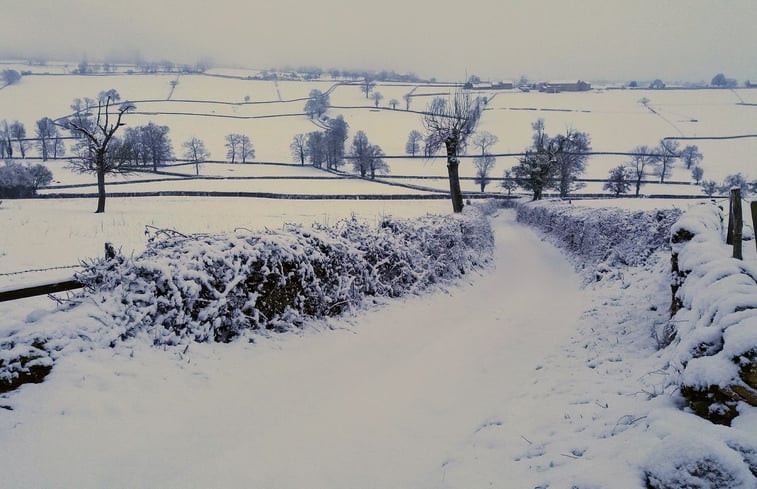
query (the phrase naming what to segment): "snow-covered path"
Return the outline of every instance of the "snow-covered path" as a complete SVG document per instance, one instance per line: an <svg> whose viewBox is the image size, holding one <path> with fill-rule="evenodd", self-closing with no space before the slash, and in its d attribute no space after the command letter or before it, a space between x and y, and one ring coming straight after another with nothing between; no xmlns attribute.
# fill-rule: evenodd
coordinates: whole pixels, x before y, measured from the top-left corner
<svg viewBox="0 0 757 489"><path fill-rule="evenodd" d="M448 469L463 462L457 457L490 430L497 430L497 439L523 444L517 420L538 415L539 402L529 402L528 390L543 359L556 352L574 331L585 304L576 274L560 252L540 240L533 231L516 223L510 211L494 219L497 246L493 270L469 277L470 283L429 295L397 301L351 318L332 321L333 331L312 331L261 340L255 344L194 345L183 355L136 344L117 349L88 352L62 359L44 384L25 387L11 398L12 411L0 410L0 470L4 487L125 487L361 488L458 487L446 479ZM489 480L492 464L482 464L476 479ZM496 472L506 475L514 460L501 459ZM465 459L466 473L476 472L475 460Z"/></svg>

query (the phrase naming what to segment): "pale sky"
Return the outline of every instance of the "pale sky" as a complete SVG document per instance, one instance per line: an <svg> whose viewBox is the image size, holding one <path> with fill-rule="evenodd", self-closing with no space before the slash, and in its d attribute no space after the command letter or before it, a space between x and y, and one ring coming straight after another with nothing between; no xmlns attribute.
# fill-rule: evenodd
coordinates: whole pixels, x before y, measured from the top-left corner
<svg viewBox="0 0 757 489"><path fill-rule="evenodd" d="M208 57L218 66L240 65L255 68L308 65L324 68L386 69L449 80L462 80L468 73L491 79L514 79L525 73L530 79L645 80L660 78L666 81L709 81L718 71L740 81L757 78L757 0L466 0L454 1L375 0L0 0L0 55L43 56L95 62L109 55L139 54L148 61L166 59L189 64Z"/></svg>

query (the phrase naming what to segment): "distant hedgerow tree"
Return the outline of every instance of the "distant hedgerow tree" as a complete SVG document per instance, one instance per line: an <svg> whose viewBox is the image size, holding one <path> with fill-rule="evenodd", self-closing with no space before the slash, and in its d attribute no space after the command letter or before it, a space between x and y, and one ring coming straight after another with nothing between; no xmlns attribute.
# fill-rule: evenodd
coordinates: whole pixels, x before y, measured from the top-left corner
<svg viewBox="0 0 757 489"><path fill-rule="evenodd" d="M48 185L53 179L53 174L48 168L43 165L39 164L35 164L28 167L29 172L32 177L32 180L35 191L41 187Z"/></svg>
<svg viewBox="0 0 757 489"><path fill-rule="evenodd" d="M694 166L691 171L692 177L697 185L701 182L704 172L704 170L699 166Z"/></svg>
<svg viewBox="0 0 757 489"><path fill-rule="evenodd" d="M505 170L503 176L503 180L500 184L501 187L507 191L508 198L512 192L518 187L511 170Z"/></svg>
<svg viewBox="0 0 757 489"><path fill-rule="evenodd" d="M2 71L2 78L3 82L7 85L11 85L19 81L22 75L18 71L11 69L6 69Z"/></svg>
<svg viewBox="0 0 757 489"><path fill-rule="evenodd" d="M608 179L603 188L612 192L617 197L621 194L627 193L630 189L632 184L630 170L624 165L619 165L611 170Z"/></svg>
<svg viewBox="0 0 757 489"><path fill-rule="evenodd" d="M327 110L330 103L328 94L324 93L317 89L312 89L304 108L305 113L311 118L322 116Z"/></svg>
<svg viewBox="0 0 757 489"><path fill-rule="evenodd" d="M300 161L301 165L304 165L307 157L307 138L305 134L301 133L294 135L292 142L290 144L290 150L293 158Z"/></svg>
<svg viewBox="0 0 757 489"><path fill-rule="evenodd" d="M497 143L499 139L496 135L492 134L487 131L481 131L476 134L472 139L472 145L479 149L482 157L489 152L488 149L492 146Z"/></svg>
<svg viewBox="0 0 757 489"><path fill-rule="evenodd" d="M368 75L363 77L363 81L361 84L361 90L365 95L366 100L377 84L374 82L373 78Z"/></svg>
<svg viewBox="0 0 757 489"><path fill-rule="evenodd" d="M409 133L405 148L405 152L413 157L421 151L420 143L423 139L423 135L417 130L413 130Z"/></svg>
<svg viewBox="0 0 757 489"><path fill-rule="evenodd" d="M476 170L475 179L475 183L480 186L480 191L484 193L486 185L490 182L489 174L496 162L496 157L487 154L482 156L476 156L473 160Z"/></svg>
<svg viewBox="0 0 757 489"><path fill-rule="evenodd" d="M702 161L703 157L702 153L699 152L698 146L694 145L689 145L680 150L680 156L686 167L686 169L691 169L693 166L697 166L700 161Z"/></svg>
<svg viewBox="0 0 757 489"><path fill-rule="evenodd" d="M348 138L348 124L340 114L337 118L330 119L327 123L327 128L325 132L325 159L328 169L336 169L344 163L344 156L345 152L344 147L345 143Z"/></svg>
<svg viewBox="0 0 757 489"><path fill-rule="evenodd" d="M642 145L634 148L631 152L633 155L631 160L627 165L631 171L631 175L635 182L635 195L638 197L640 193L640 189L642 181L647 172L647 168L654 164L656 160L656 156L652 150L648 146Z"/></svg>
<svg viewBox="0 0 757 489"><path fill-rule="evenodd" d="M26 130L24 124L18 121L14 121L10 126L10 134L11 138L15 139L18 145L19 151L22 158L26 158L26 150L29 144L25 141L26 135Z"/></svg>
<svg viewBox="0 0 757 489"><path fill-rule="evenodd" d="M326 160L326 140L324 132L318 131L314 131L307 134L307 155L311 165L317 168L321 168Z"/></svg>
<svg viewBox="0 0 757 489"><path fill-rule="evenodd" d="M375 107L379 107L379 102L385 97L379 92L375 91L371 94L370 98L374 101Z"/></svg>
<svg viewBox="0 0 757 489"><path fill-rule="evenodd" d="M712 197L716 193L717 193L720 187L716 181L710 180L706 180L701 182L702 190L708 197Z"/></svg>
<svg viewBox="0 0 757 489"><path fill-rule="evenodd" d="M36 138L37 136L36 146L44 161L51 157L54 159L65 153L64 145L59 132L57 124L50 117L43 117L36 122Z"/></svg>
<svg viewBox="0 0 757 489"><path fill-rule="evenodd" d="M665 180L670 174L676 158L678 158L678 151L679 143L674 140L662 140L655 151L656 155L655 162L655 172L660 178L660 183L664 183Z"/></svg>
<svg viewBox="0 0 757 489"><path fill-rule="evenodd" d="M396 108L399 103L399 102L397 99L393 98L388 103L389 106L394 110L396 110Z"/></svg>
<svg viewBox="0 0 757 489"><path fill-rule="evenodd" d="M206 149L203 141L196 137L193 137L182 144L184 150L184 157L195 164L196 173L199 177L200 163L205 161L210 157L210 153Z"/></svg>
<svg viewBox="0 0 757 489"><path fill-rule="evenodd" d="M569 193L584 186L584 184L577 181L578 177L584 173L588 157L587 153L591 150L591 143L588 133L577 131L572 129L568 129L565 134L561 134L554 137L552 143L556 147L557 151L555 154L556 176L556 181L554 187L558 191L561 198L566 198Z"/></svg>
<svg viewBox="0 0 757 489"><path fill-rule="evenodd" d="M720 190L723 194L727 194L732 188L740 188L742 197L746 197L750 191L750 185L748 181L745 176L741 173L737 173L726 176L721 186L720 185Z"/></svg>

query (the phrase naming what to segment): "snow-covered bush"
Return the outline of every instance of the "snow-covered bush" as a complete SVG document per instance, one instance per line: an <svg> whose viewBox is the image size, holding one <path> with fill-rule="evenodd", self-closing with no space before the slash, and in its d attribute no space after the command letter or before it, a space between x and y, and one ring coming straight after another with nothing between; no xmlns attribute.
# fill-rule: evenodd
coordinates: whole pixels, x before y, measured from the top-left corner
<svg viewBox="0 0 757 489"><path fill-rule="evenodd" d="M562 247L566 248L574 255L580 256L585 265L595 266L600 271L607 266L619 264L635 266L643 264L654 251L668 247L670 226L680 217L681 211L674 209L647 211L633 211L617 208L590 208L559 201L550 200L525 204L517 206L517 221L539 228L555 238Z"/></svg>
<svg viewBox="0 0 757 489"><path fill-rule="evenodd" d="M88 291L115 320L121 337L129 337L146 330L156 344L176 344L188 341L229 341L249 330L265 329L285 330L298 325L307 318L336 315L368 295L397 296L420 291L432 284L458 277L489 258L494 243L488 222L479 210L472 209L460 216L429 216L406 221L387 218L376 228L354 220L343 221L331 227L315 226L308 228L294 226L260 232L239 229L228 235L164 235L151 241L143 255L133 258L118 255L114 259L97 261L77 277L86 284Z"/></svg>
<svg viewBox="0 0 757 489"><path fill-rule="evenodd" d="M668 350L668 361L676 373L674 380L694 411L715 422L728 424L738 413L738 406L741 401L757 407L757 265L731 258L731 250L723 241L723 229L724 217L721 209L713 204L703 204L690 209L671 229L673 261L679 271L673 277L677 290L675 298L681 306L670 322L676 327L670 331L673 341Z"/></svg>

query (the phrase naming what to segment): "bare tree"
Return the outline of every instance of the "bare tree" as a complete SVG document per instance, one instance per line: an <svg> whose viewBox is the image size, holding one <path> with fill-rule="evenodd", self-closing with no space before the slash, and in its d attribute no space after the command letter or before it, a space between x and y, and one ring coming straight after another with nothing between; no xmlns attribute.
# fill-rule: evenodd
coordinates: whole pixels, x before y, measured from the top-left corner
<svg viewBox="0 0 757 489"><path fill-rule="evenodd" d="M123 102L117 109L113 106L121 99L117 93L106 96L106 100L99 100L96 105L97 111L96 116L87 112L77 112L65 123L72 131L80 134L84 143L78 159L73 159L72 163L78 171L92 172L96 173L98 189L98 201L96 213L103 213L105 209L105 174L122 171L120 159L108 159L109 144L114 141L115 132L126 123L122 122L123 116L136 107L129 102Z"/></svg>
<svg viewBox="0 0 757 489"><path fill-rule="evenodd" d="M607 181L604 186L604 190L609 190L617 197L619 197L621 193L627 193L631 186L631 177L629 169L623 165L619 165L611 170Z"/></svg>
<svg viewBox="0 0 757 489"><path fill-rule="evenodd" d="M255 152L254 147L249 137L245 135L241 135L239 150L239 155L241 159L243 164L247 162L248 159L252 160L255 156Z"/></svg>
<svg viewBox="0 0 757 489"><path fill-rule="evenodd" d="M229 158L231 163L236 163L238 157L244 165L247 159L253 159L255 155L254 148L249 137L241 134L230 134L226 136L225 146L227 149L227 158Z"/></svg>
<svg viewBox="0 0 757 489"><path fill-rule="evenodd" d="M656 157L652 149L645 145L635 147L632 151L633 155L631 160L628 164L632 176L635 180L635 196L639 197L641 183L646 173L649 166L654 164Z"/></svg>
<svg viewBox="0 0 757 489"><path fill-rule="evenodd" d="M695 166L703 159L703 155L699 151L698 146L694 145L688 145L681 150L680 155L681 158L685 164L686 169L690 169Z"/></svg>
<svg viewBox="0 0 757 489"><path fill-rule="evenodd" d="M363 80L361 84L361 91L365 94L366 100L370 94L373 90L375 88L376 84L371 77L366 75Z"/></svg>
<svg viewBox="0 0 757 489"><path fill-rule="evenodd" d="M210 154L206 149L203 141L196 137L193 137L182 144L184 151L184 157L189 160L195 163L196 173L199 176L200 163L207 160L210 156Z"/></svg>
<svg viewBox="0 0 757 489"><path fill-rule="evenodd" d="M679 157L678 152L679 143L674 140L662 140L659 145L656 151L657 158L655 162L656 166L656 173L660 178L660 183L664 183L665 179L670 175L675 159Z"/></svg>
<svg viewBox="0 0 757 489"><path fill-rule="evenodd" d="M503 189L507 190L508 197L511 196L512 191L516 189L518 185L513 175L511 170L506 170L503 175L503 180L500 185Z"/></svg>
<svg viewBox="0 0 757 489"><path fill-rule="evenodd" d="M389 106L394 110L396 110L396 108L399 103L399 102L397 99L393 98L388 103Z"/></svg>
<svg viewBox="0 0 757 489"><path fill-rule="evenodd" d="M406 108L405 110L410 110L410 107L412 96L410 93L406 93L408 94L403 95L403 99L405 100Z"/></svg>
<svg viewBox="0 0 757 489"><path fill-rule="evenodd" d="M499 141L497 136L486 131L481 131L475 135L472 139L472 143L475 147L479 148L482 156L486 155L488 153L488 149Z"/></svg>
<svg viewBox="0 0 757 489"><path fill-rule="evenodd" d="M304 110L310 118L319 117L325 113L330 104L329 95L317 89L313 89L309 94L309 98L305 105Z"/></svg>
<svg viewBox="0 0 757 489"><path fill-rule="evenodd" d="M13 151L11 133L10 128L6 120L3 120L0 124L0 158L13 158Z"/></svg>
<svg viewBox="0 0 757 489"><path fill-rule="evenodd" d="M420 152L420 144L423 139L423 135L417 130L413 130L409 133L405 148L405 152L410 155L413 156Z"/></svg>
<svg viewBox="0 0 757 489"><path fill-rule="evenodd" d="M241 135L239 134L230 134L225 137L226 141L225 146L227 149L227 157L232 164L236 163L236 158L239 146Z"/></svg>
<svg viewBox="0 0 757 489"><path fill-rule="evenodd" d="M691 173L692 177L697 185L700 184L701 181L704 174L704 169L700 166L695 166L691 169Z"/></svg>
<svg viewBox="0 0 757 489"><path fill-rule="evenodd" d="M307 138L305 134L299 133L294 136L292 141L290 144L290 150L292 155L294 159L299 160L302 166L304 166L307 155Z"/></svg>
<svg viewBox="0 0 757 489"><path fill-rule="evenodd" d="M36 122L36 134L37 140L36 144L39 152L42 156L43 161L47 161L51 152L56 157L59 150L62 150L62 141L60 140L58 128L54 121L48 117L43 117Z"/></svg>
<svg viewBox="0 0 757 489"><path fill-rule="evenodd" d="M476 169L475 183L479 185L481 192L484 192L486 185L490 182L489 174L496 162L496 158L489 154L475 157L473 161Z"/></svg>
<svg viewBox="0 0 757 489"><path fill-rule="evenodd" d="M26 132L24 124L18 121L14 121L10 126L10 136L15 139L18 145L20 153L22 158L25 158L26 148L27 150Z"/></svg>
<svg viewBox="0 0 757 489"><path fill-rule="evenodd" d="M437 153L441 148L445 146L447 157L447 164L453 212L462 212L463 202L459 179L459 165L458 152L464 149L466 141L474 132L480 117L480 105L478 99L473 99L468 92L458 91L447 100L442 98L436 98L432 101L423 117L423 123L427 133L425 144L425 155L431 156Z"/></svg>
<svg viewBox="0 0 757 489"><path fill-rule="evenodd" d="M374 102L375 106L378 107L380 101L385 97L379 92L375 91L371 94L371 98Z"/></svg>

